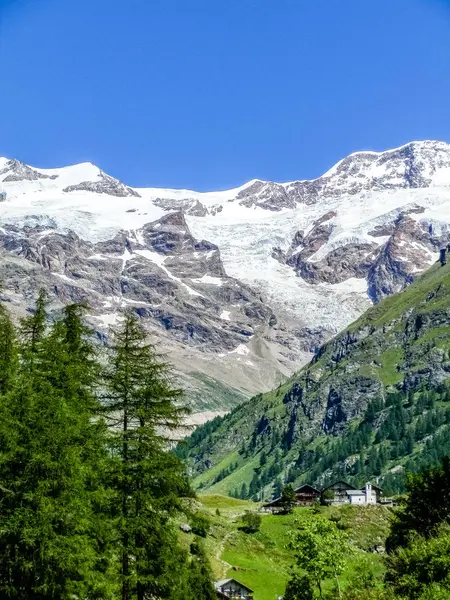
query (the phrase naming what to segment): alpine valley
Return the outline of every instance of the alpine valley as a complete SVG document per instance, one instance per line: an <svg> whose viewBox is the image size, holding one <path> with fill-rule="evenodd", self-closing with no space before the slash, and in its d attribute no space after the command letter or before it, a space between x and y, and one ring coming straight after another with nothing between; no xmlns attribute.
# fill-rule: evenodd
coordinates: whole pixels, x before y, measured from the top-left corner
<svg viewBox="0 0 450 600"><path fill-rule="evenodd" d="M32 308L39 288L47 290L54 312L69 302L86 300L92 308L90 319L100 341L107 342L109 327L119 322L126 307L136 311L175 367L194 410L193 421L198 423L234 408L254 394L279 387L209 425L210 432L197 446L190 440L196 474L214 465L200 482L206 486L217 485L210 478L228 470L219 489L228 491L254 478L254 468L267 441L283 455L280 470L290 467L299 443L311 453L312 436L330 436L363 418L370 399L377 401L401 382L404 390L416 391L427 378L440 385L447 374L447 270L435 267L400 295L382 300L401 290L437 260L439 249L449 243L450 205L450 144L425 140L381 153L361 152L348 156L317 180L280 183L253 180L234 190L200 193L191 191L129 187L89 163L55 169L35 168L13 159L0 158L0 263L1 297L19 317ZM315 355L312 363L287 383L282 383ZM243 443L257 438L252 447L245 445L244 454L237 453ZM383 419L381 407L376 406L376 419ZM360 321L344 330L374 304ZM308 470L298 464L298 478ZM342 331L331 343L323 344Z"/></svg>
<svg viewBox="0 0 450 600"><path fill-rule="evenodd" d="M403 291L387 298L368 310L354 323L319 349L309 364L274 391L256 396L224 417L215 419L199 428L178 447L178 453L189 462L199 488L214 492L255 499L279 494L285 482L301 483L306 482L321 486L339 478L359 484L372 478L383 485L388 494L398 494L404 491L405 475L435 464L450 451L450 265L437 262Z"/></svg>

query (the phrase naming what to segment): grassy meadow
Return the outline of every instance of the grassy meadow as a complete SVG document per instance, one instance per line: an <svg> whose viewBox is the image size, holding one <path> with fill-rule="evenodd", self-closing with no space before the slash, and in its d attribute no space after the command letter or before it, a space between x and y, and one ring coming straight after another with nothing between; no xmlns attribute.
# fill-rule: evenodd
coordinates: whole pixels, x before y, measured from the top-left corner
<svg viewBox="0 0 450 600"><path fill-rule="evenodd" d="M274 515L261 513L262 519L260 531L250 534L241 530L241 517L246 510L257 511L261 505L252 502L240 500L216 494L217 495L199 495L198 499L201 509L211 520L211 527L205 543L215 579L233 577L254 590L254 600L275 600L279 596L283 595L293 561L291 553L287 548L289 532L297 518L311 509L297 507L291 515ZM340 507L320 507L320 513L339 522L339 526L346 531L351 541L354 552L349 559L344 573L341 578L344 589L359 568L363 568L381 576L384 568L382 555L371 552L375 545L383 545L389 529L391 509L379 506L354 506L347 505ZM187 543L193 539L192 534L184 534ZM328 587L333 584L330 580Z"/></svg>

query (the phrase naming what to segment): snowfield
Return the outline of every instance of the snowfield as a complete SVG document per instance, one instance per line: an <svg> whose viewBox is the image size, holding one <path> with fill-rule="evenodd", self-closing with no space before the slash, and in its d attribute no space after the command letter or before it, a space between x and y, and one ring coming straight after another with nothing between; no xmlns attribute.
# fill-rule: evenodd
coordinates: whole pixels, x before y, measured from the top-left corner
<svg viewBox="0 0 450 600"><path fill-rule="evenodd" d="M344 158L317 180L276 183L254 179L235 189L202 193L193 191L150 188L132 188L102 172L98 167L89 163L54 169L42 169L0 157L0 192L7 192L6 200L0 204L0 227L9 224L21 229L43 227L43 243L49 229L65 233L72 231L83 239L94 243L112 239L120 230L139 241L142 237L141 228L172 212L181 210L194 237L217 244L227 275L255 288L277 315L283 317L293 332L302 329L326 331L330 334L340 331L363 312L370 304L367 278L350 276L337 283L321 281L311 283L298 276L294 268L276 256L275 248L283 255L300 256L304 245L292 246L295 236L301 232L303 240L317 229L317 222L325 218L327 234L305 261L311 266L320 266L334 252L352 244L380 248L389 242L392 227L403 214L444 239L450 222L450 145L443 142L426 141L413 143L385 152L359 152ZM173 274L165 264L166 256L149 248L134 251L143 258L155 264L192 297L201 298L208 287L223 288L223 278L208 274L187 281ZM413 250L421 256L420 266L409 264L409 273L416 273L437 259L437 254L424 240L406 241L405 251L396 258L401 262L411 260L409 251ZM257 353L252 343L239 345L234 351L216 354L215 361L239 360ZM224 328L233 322L233 305L228 305L218 314ZM108 312L97 317L104 326L117 323L117 316ZM126 248L121 258L124 268L133 255ZM109 261L108 255L98 255L91 258Z"/></svg>

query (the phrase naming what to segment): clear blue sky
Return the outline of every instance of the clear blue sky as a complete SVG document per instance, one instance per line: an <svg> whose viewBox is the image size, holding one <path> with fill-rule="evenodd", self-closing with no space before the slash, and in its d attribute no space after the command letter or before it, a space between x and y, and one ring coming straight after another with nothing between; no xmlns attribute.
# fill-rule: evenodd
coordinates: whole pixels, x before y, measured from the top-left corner
<svg viewBox="0 0 450 600"><path fill-rule="evenodd" d="M131 185L186 187L202 190L231 188L255 177L280 181L316 177L349 152L364 149L386 149L416 139L432 138L450 141L450 0L6 0L0 0L0 88L0 153L44 168L89 160Z"/></svg>

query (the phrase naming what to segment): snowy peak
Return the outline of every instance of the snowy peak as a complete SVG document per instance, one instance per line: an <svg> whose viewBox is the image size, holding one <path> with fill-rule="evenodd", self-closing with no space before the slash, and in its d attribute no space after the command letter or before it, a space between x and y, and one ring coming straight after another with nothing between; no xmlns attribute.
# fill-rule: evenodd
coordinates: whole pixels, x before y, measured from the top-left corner
<svg viewBox="0 0 450 600"><path fill-rule="evenodd" d="M450 242L450 145L442 142L414 142L386 152L359 152L346 157L319 178L281 183L254 179L235 189L213 192L130 187L88 162L57 169L39 169L14 159L0 158L0 209L0 279L4 281L8 301L22 310L30 307L36 288L45 287L58 305L87 298L94 309L94 319L100 335L120 318L120 311L130 306L141 316L149 330L158 335L179 369L203 397L205 376L249 394L269 388L301 366L317 346L352 322L371 304L400 289L436 260L439 249ZM202 385L197 388L191 372L201 373ZM213 384L209 397L215 402L218 388Z"/></svg>
<svg viewBox="0 0 450 600"><path fill-rule="evenodd" d="M340 190L352 194L365 190L428 187L434 184L450 185L450 145L443 142L423 141L425 142L412 142L399 148L381 153L371 152L361 152L353 154L342 160L322 177L328 184Z"/></svg>
<svg viewBox="0 0 450 600"><path fill-rule="evenodd" d="M81 192L89 192L119 197L140 197L138 192L126 186L118 180L108 175L91 163L82 163L58 169L39 169L25 164L15 159L0 158L0 178L1 186L6 193L18 194L33 191L53 191L57 190L62 193Z"/></svg>
<svg viewBox="0 0 450 600"><path fill-rule="evenodd" d="M120 197L147 198L164 211L181 210L186 214L194 216L217 215L225 209L231 210L229 204L272 211L295 209L298 204L310 205L340 196L363 194L377 190L414 189L441 186L450 186L450 144L438 141L420 141L410 143L398 148L382 152L363 151L352 154L340 161L322 176L313 180L300 180L284 183L254 179L235 189L217 192L197 192L189 190L177 190L150 188L134 189L107 174L91 163L83 163L58 169L40 169L29 166L15 159L0 159L0 182L4 191L8 192L56 189L65 194L83 192ZM10 184L22 184L20 190Z"/></svg>
<svg viewBox="0 0 450 600"><path fill-rule="evenodd" d="M1 159L0 164L0 176L5 184L6 183L22 181L35 181L41 179L55 179L59 176L57 174L51 175L47 175L15 159Z"/></svg>
<svg viewBox="0 0 450 600"><path fill-rule="evenodd" d="M412 142L399 148L383 152L360 152L352 154L340 161L322 176L314 180L301 180L283 184L272 182L255 181L236 197L245 206L255 206L268 210L277 211L287 208L293 208L298 204L313 204L322 200L347 195L351 196L372 191L418 188L443 185L450 186L450 145L444 142L425 141L421 142Z"/></svg>

